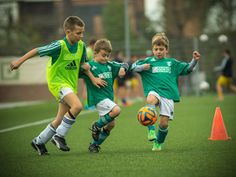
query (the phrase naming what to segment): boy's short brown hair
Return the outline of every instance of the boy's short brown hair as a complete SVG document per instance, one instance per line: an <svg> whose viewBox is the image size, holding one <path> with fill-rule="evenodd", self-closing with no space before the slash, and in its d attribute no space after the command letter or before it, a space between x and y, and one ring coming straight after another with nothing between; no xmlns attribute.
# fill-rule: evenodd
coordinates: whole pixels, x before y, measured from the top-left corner
<svg viewBox="0 0 236 177"><path fill-rule="evenodd" d="M111 42L107 39L103 38L105 39L101 39L97 40L94 46L94 50L97 54L98 53L102 50L104 50L110 53L112 51L112 47Z"/></svg>
<svg viewBox="0 0 236 177"><path fill-rule="evenodd" d="M85 26L85 22L84 24L83 20L76 16L70 16L66 18L64 22L63 27L64 31L69 30L73 31L76 24L77 25L81 27L84 27Z"/></svg>
<svg viewBox="0 0 236 177"><path fill-rule="evenodd" d="M168 51L169 47L169 41L166 35L164 34L166 33L161 32L163 33L157 33L157 34L153 36L152 41L152 48L155 44L156 45L160 46L161 45L165 46Z"/></svg>

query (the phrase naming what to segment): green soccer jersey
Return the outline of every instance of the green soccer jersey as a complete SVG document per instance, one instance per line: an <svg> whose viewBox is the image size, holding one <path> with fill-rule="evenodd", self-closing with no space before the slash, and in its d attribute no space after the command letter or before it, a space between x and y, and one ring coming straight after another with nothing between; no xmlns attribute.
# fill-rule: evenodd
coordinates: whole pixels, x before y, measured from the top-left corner
<svg viewBox="0 0 236 177"><path fill-rule="evenodd" d="M91 68L90 69L90 70L95 77L98 77L103 79L107 82L107 86L99 88L98 88L92 84L91 80L85 75L83 74L82 76L85 80L87 88L88 99L88 103L90 106L95 105L96 105L101 101L107 98L108 98L111 100L115 99L114 98L114 94L113 87L114 79L117 77L122 64L115 62L108 62L105 64L99 63L93 60L88 62Z"/></svg>
<svg viewBox="0 0 236 177"><path fill-rule="evenodd" d="M74 93L77 93L78 85L78 78L80 66L80 62L84 62L83 56L86 51L84 51L85 47L84 42L80 41L72 46L72 44L71 46L65 38L64 40L60 40L55 43L54 43L53 47L56 52L55 52L53 56L50 56L50 60L48 61L47 68L47 77L48 85L50 92L57 98L55 99L59 99L60 94L59 93L61 88L66 87L68 87L72 89ZM43 57L43 53L47 53L47 48L48 50L49 46L50 45L39 48L38 47L38 51ZM55 53L58 53L56 57Z"/></svg>
<svg viewBox="0 0 236 177"><path fill-rule="evenodd" d="M162 97L173 100L174 102L178 102L180 101L178 88L178 77L181 75L185 75L189 74L188 68L189 64L185 62L181 62L173 58L168 58L158 59L154 57L149 57L144 60L139 60L136 62L131 66L131 70L136 70L134 69L144 64L150 64L150 68L147 70L143 70L139 72L141 76L142 80L143 88L145 96L147 96L150 91L154 91L156 92Z"/></svg>

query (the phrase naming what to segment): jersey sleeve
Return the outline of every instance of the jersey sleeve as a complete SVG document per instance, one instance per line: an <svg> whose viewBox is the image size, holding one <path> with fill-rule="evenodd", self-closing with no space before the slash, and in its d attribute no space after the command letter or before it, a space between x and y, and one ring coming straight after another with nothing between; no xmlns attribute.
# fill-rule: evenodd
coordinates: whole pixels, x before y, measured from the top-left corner
<svg viewBox="0 0 236 177"><path fill-rule="evenodd" d="M177 75L186 75L190 73L188 69L189 67L189 63L179 61L175 59L174 59L176 70Z"/></svg>
<svg viewBox="0 0 236 177"><path fill-rule="evenodd" d="M113 61L108 63L112 66L112 74L113 78L117 77L120 69L122 65L122 63L118 63L118 62Z"/></svg>
<svg viewBox="0 0 236 177"><path fill-rule="evenodd" d="M142 70L142 66L147 63L147 59L143 60L138 60L131 65L130 67L130 71L139 72L143 71Z"/></svg>
<svg viewBox="0 0 236 177"><path fill-rule="evenodd" d="M38 53L40 57L47 56L51 56L55 55L60 54L61 46L61 45L59 41L55 41L47 45L43 46L37 48Z"/></svg>

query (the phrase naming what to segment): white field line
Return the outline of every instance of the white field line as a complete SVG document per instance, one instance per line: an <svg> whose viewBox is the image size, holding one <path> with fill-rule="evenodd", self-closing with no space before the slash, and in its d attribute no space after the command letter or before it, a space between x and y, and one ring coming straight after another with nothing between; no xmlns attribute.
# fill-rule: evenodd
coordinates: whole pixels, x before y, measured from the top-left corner
<svg viewBox="0 0 236 177"><path fill-rule="evenodd" d="M6 109L18 107L21 107L31 105L29 106L41 104L45 102L46 101L23 101L21 102L6 103L0 103L0 109Z"/></svg>
<svg viewBox="0 0 236 177"><path fill-rule="evenodd" d="M39 121L29 123L16 126L7 128L5 129L1 129L0 132L1 133L9 132L12 131L28 127L36 126L37 125L43 124L51 122L54 118L50 118L46 119ZM95 112L95 110L91 111L84 111L79 114L80 115L78 116L83 115L89 114Z"/></svg>

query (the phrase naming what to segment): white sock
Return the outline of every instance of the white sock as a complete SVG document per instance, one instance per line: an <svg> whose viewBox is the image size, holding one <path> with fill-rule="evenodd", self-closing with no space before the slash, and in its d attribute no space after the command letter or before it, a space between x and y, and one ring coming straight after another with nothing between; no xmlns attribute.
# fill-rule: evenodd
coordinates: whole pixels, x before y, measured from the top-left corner
<svg viewBox="0 0 236 177"><path fill-rule="evenodd" d="M72 126L72 124L76 123L75 122L75 119L72 119L68 117L64 116L64 117L61 123L56 130L56 134L61 137L65 137L68 132Z"/></svg>
<svg viewBox="0 0 236 177"><path fill-rule="evenodd" d="M52 138L55 133L56 135L56 130L50 125L52 124L48 124L48 125L36 138L36 144L45 144Z"/></svg>

